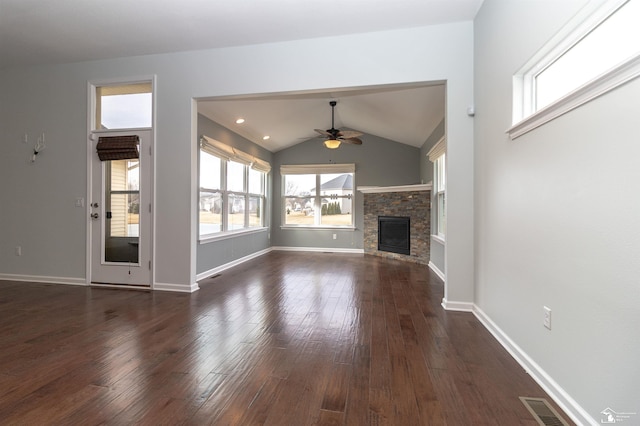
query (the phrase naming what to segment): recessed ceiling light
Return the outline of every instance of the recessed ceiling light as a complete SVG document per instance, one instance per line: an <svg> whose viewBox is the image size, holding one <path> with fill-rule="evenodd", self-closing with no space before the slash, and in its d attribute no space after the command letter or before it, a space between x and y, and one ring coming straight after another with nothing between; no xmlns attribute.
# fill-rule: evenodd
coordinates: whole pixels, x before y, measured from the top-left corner
<svg viewBox="0 0 640 426"><path fill-rule="evenodd" d="M245 122L245 119L243 118L238 118L236 121L237 124L241 124Z"/></svg>
<svg viewBox="0 0 640 426"><path fill-rule="evenodd" d="M270 136L269 135L265 135L264 137L263 135L263 140L269 140L270 138Z"/></svg>

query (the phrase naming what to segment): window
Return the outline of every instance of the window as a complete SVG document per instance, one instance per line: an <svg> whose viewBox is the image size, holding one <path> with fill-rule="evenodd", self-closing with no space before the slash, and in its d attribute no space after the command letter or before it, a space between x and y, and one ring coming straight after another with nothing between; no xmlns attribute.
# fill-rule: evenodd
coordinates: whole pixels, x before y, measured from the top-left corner
<svg viewBox="0 0 640 426"><path fill-rule="evenodd" d="M95 108L95 123L94 128L97 130L137 128L143 128L152 127L152 82L139 83L120 85L108 85L96 87Z"/></svg>
<svg viewBox="0 0 640 426"><path fill-rule="evenodd" d="M264 210L266 195L266 178L271 166L265 161L253 157L241 151L204 136L201 140L199 170L200 189L199 202L199 238L204 239L226 233L254 229L264 227Z"/></svg>
<svg viewBox="0 0 640 426"><path fill-rule="evenodd" d="M432 226L432 234L444 240L446 233L446 140L443 138L429 151L428 156L430 161L434 163L434 183L433 188L435 209L435 222Z"/></svg>
<svg viewBox="0 0 640 426"><path fill-rule="evenodd" d="M353 227L353 196L355 168L355 164L331 164L327 165L307 165L281 166L282 184L282 196L283 210L282 225L286 227Z"/></svg>
<svg viewBox="0 0 640 426"><path fill-rule="evenodd" d="M640 1L617 0L606 2L596 10L594 6L587 6L553 39L536 54L514 77L513 127L507 131L513 139L587 102L640 75L640 45L637 41L640 37Z"/></svg>

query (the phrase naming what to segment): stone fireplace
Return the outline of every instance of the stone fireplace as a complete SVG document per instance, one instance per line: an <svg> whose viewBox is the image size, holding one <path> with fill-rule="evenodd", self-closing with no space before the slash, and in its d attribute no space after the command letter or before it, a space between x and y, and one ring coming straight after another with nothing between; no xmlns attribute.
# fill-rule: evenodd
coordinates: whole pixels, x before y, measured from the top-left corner
<svg viewBox="0 0 640 426"><path fill-rule="evenodd" d="M386 187L357 187L364 195L364 253L368 254L413 262L428 265L430 258L430 223L431 185L413 185ZM379 218L408 218L409 228L408 254L390 251L383 247L379 250ZM397 221L391 224L397 228Z"/></svg>

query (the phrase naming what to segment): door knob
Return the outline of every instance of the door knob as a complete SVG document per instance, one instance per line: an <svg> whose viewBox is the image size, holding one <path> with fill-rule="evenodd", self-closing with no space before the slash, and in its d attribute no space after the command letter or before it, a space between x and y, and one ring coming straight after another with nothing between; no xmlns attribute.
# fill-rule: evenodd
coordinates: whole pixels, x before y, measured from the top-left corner
<svg viewBox="0 0 640 426"><path fill-rule="evenodd" d="M99 214L97 213L93 213L89 216L93 219L97 219L99 218Z"/></svg>

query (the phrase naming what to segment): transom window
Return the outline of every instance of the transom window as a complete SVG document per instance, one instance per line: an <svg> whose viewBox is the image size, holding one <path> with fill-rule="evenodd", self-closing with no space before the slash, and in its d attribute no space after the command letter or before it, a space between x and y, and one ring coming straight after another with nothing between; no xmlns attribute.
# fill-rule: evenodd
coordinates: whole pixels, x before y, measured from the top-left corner
<svg viewBox="0 0 640 426"><path fill-rule="evenodd" d="M597 7L589 4L553 39L548 43L514 76L513 127L507 131L513 139L619 86L640 75L640 25L640 1L610 0Z"/></svg>
<svg viewBox="0 0 640 426"><path fill-rule="evenodd" d="M204 136L201 140L199 170L200 184L199 207L199 234L201 240L216 236L224 233L241 231L264 227L264 211L266 195L266 177L270 169L269 163L253 157L234 148Z"/></svg>
<svg viewBox="0 0 640 426"><path fill-rule="evenodd" d="M132 84L99 86L95 88L95 124L94 128L97 130L106 130L136 128L145 128L152 127L152 82L133 83Z"/></svg>
<svg viewBox="0 0 640 426"><path fill-rule="evenodd" d="M311 165L281 166L282 184L282 199L283 211L282 225L286 227L347 227L352 228L354 223L353 212L353 199L355 168L355 164L330 164L328 165Z"/></svg>

